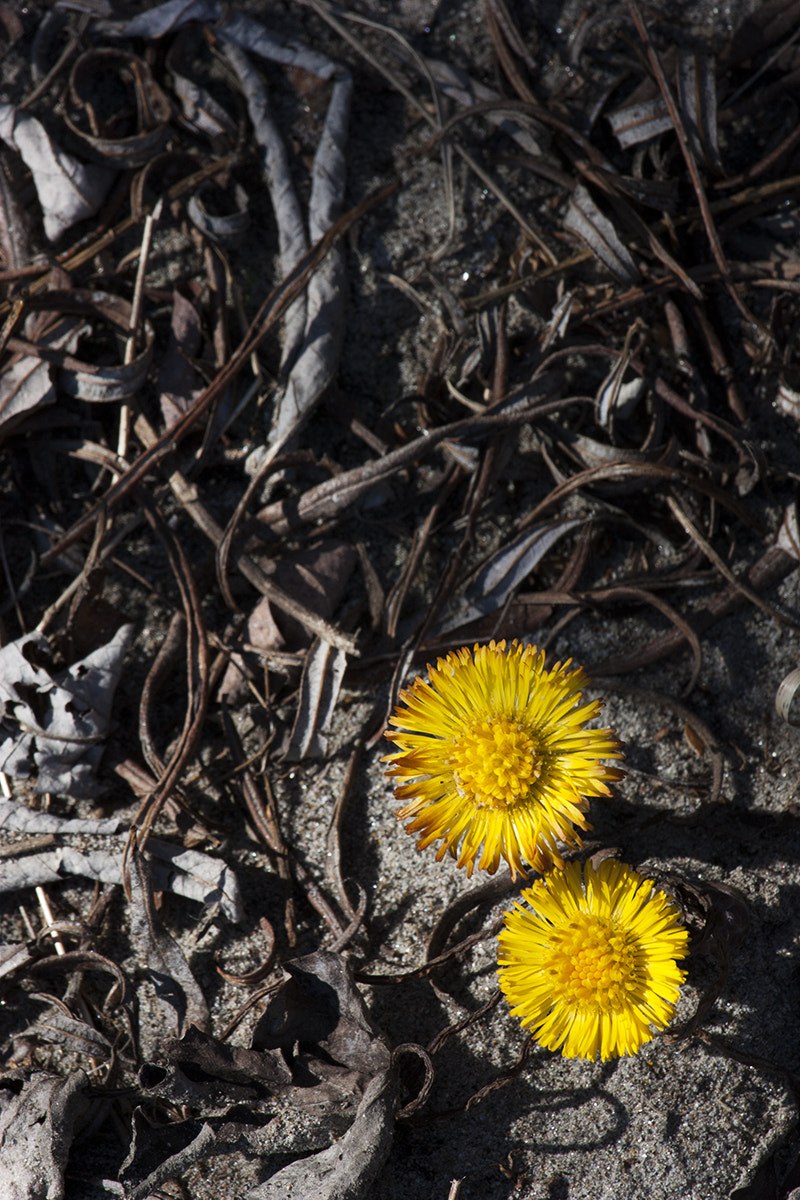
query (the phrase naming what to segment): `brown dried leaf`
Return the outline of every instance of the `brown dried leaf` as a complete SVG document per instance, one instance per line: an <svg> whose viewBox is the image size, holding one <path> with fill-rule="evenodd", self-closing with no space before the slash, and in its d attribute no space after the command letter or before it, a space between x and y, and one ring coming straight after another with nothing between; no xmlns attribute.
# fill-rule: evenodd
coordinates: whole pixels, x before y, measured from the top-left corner
<svg viewBox="0 0 800 1200"><path fill-rule="evenodd" d="M161 408L166 428L170 428L191 405L202 390L202 384L190 360L198 355L202 341L202 331L200 317L194 305L176 288L173 292L173 310L169 340L159 369L158 384Z"/></svg>

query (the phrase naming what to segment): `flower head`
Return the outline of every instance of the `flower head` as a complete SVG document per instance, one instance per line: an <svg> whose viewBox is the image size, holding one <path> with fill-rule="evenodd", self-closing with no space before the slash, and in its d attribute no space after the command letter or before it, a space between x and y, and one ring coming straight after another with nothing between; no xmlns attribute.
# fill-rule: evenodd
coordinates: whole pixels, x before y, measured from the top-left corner
<svg viewBox="0 0 800 1200"><path fill-rule="evenodd" d="M419 850L440 839L437 861L449 850L471 877L475 864L493 874L503 857L514 875L526 873L522 857L539 872L564 863L557 844L581 845L576 829L588 829L586 796L609 795L607 782L621 778L622 772L600 760L621 757L620 744L610 729L586 729L584 725L602 709L602 699L585 702L579 689L589 681L582 670L558 663L546 672L543 653L532 646L491 642L487 645L452 652L428 669L430 683L418 678L410 688L399 693L401 702L389 722L397 729L385 735L401 749L385 757L398 799L409 802L398 813L409 833L419 833Z"/></svg>
<svg viewBox="0 0 800 1200"><path fill-rule="evenodd" d="M504 931L499 935L499 983L513 1010L542 1046L555 1051L561 1046L563 1057L594 1059L599 1051L602 1060L634 1053L654 1036L651 1026L661 1030L670 1019L685 973L675 963L687 954L688 931L681 925L676 907L652 882L625 865L606 858L597 869L574 862L540 880L521 894L530 908L518 902L506 915Z"/></svg>

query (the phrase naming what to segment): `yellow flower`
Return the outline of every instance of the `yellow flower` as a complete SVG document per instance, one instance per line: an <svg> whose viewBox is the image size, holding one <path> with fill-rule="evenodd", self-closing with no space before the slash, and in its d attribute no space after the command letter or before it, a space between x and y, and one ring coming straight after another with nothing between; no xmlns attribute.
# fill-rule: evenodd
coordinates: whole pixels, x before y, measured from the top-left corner
<svg viewBox="0 0 800 1200"><path fill-rule="evenodd" d="M625 865L607 858L597 869L574 862L540 880L521 893L531 909L518 902L506 915L504 931L499 935L499 980L514 1013L542 1046L555 1051L561 1046L563 1057L594 1059L599 1051L602 1060L634 1053L654 1036L651 1026L661 1030L671 1017L685 973L675 963L687 954L688 932L681 924L676 907L652 882Z"/></svg>
<svg viewBox="0 0 800 1200"><path fill-rule="evenodd" d="M576 828L589 829L585 814L588 796L610 795L606 782L620 778L623 772L600 761L604 758L621 758L620 744L610 729L587 729L583 726L602 709L603 700L584 702L580 690L588 681L582 670L557 663L549 672L544 669L544 654L531 645L492 643L452 652L428 670L430 683L419 679L399 696L402 703L389 721L398 729L385 735L401 748L386 757L398 800L409 801L397 814L410 833L420 833L419 850L440 839L437 861L449 850L470 877L475 864L493 874L503 857L514 875L526 873L522 857L539 872L564 863L557 843L581 846Z"/></svg>

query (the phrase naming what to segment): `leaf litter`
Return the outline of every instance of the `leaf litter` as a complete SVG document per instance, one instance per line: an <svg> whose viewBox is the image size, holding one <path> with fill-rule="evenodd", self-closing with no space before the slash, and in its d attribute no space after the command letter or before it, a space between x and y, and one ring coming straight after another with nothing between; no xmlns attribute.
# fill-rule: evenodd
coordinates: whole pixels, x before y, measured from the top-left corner
<svg viewBox="0 0 800 1200"><path fill-rule="evenodd" d="M267 21L257 7L175 0L124 18L106 4L0 13L9 72L0 97L0 348L2 639L0 646L0 889L6 897L0 964L6 1049L0 1080L0 1173L16 1197L106 1195L214 1194L213 1161L233 1164L239 1196L335 1198L398 1195L402 1153L424 1174L422 1128L456 1170L457 1122L510 1096L531 1071L531 1045L501 1021L488 980L498 911L514 886L504 876L463 895L415 877L433 911L414 916L415 891L381 879L376 861L405 853L365 802L383 809L377 743L400 686L438 654L477 640L520 637L582 660L614 702L671 722L691 749L682 780L656 770L662 737L643 734L630 779L655 781L660 803L636 807L623 786L597 822L623 844L646 826L677 866L666 878L710 967L671 1038L716 1060L775 1076L795 1093L800 1063L716 1030L753 922L737 889L680 872L719 817L746 830L734 761L757 753L728 710L716 638L729 620L758 622L787 640L771 688L785 746L799 682L793 580L798 565L796 158L793 3L744 6L729 27L671 26L633 1L569 18L558 31L523 5L465 6L477 33L460 42L439 15L429 28L310 0ZM726 1195L749 1170L755 1190L793 1118L791 1106L760 1154L729 1155L703 1193ZM505 1168L489 1177L464 1148L465 1195L506 1196ZM764 840L795 818L792 797L762 812ZM475 1068L464 1051L487 1025L492 1067ZM96 1167L80 1165L86 1138L104 1146ZM525 1195L526 1176L508 1167L513 1194Z"/></svg>

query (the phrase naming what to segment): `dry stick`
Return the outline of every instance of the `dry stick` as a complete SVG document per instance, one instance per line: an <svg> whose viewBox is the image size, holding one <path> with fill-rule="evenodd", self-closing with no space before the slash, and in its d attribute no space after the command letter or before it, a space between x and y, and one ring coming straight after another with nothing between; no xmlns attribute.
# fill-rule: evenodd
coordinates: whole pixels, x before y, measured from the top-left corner
<svg viewBox="0 0 800 1200"><path fill-rule="evenodd" d="M591 593L576 594L575 600L591 598L595 602L601 599L615 600L628 598L650 604L657 609L671 621L691 649L693 656L693 666L690 678L683 690L683 695L688 696L694 688L699 677L702 666L702 653L700 639L690 624L667 602L646 589L623 584Z"/></svg>
<svg viewBox="0 0 800 1200"><path fill-rule="evenodd" d="M313 454L307 450L298 450L266 459L252 477L240 499L216 547L216 570L218 585L224 601L233 612L238 612L239 608L231 593L228 581L228 563L234 538L237 530L255 494L265 483L268 477L278 471L314 461Z"/></svg>
<svg viewBox="0 0 800 1200"><path fill-rule="evenodd" d="M166 677L172 676L182 646L185 642L186 618L182 612L176 612L173 616L166 635L146 677L141 695L139 709L139 738L146 763L157 779L163 775L165 767L164 762L153 742L150 726L150 714L151 704L154 693L160 689Z"/></svg>
<svg viewBox="0 0 800 1200"><path fill-rule="evenodd" d="M556 487L517 523L517 530L522 531L537 521L543 513L572 492L602 481L611 480L615 482L627 479L663 480L673 484L682 484L716 501L733 513L746 526L761 530L761 526L740 502L710 481L692 475L678 467L670 467L655 463L613 462L590 468L568 478Z"/></svg>
<svg viewBox="0 0 800 1200"><path fill-rule="evenodd" d="M742 423L746 422L747 414L739 390L734 370L728 362L719 339L702 303L693 304L693 310L710 357L712 368L724 384L729 407Z"/></svg>
<svg viewBox="0 0 800 1200"><path fill-rule="evenodd" d="M54 617L60 610L80 589L86 582L90 573L100 559L102 545L107 529L106 511L104 507L100 507L96 512L96 520L93 540L82 569L62 593L45 611L36 627L36 632L43 633Z"/></svg>
<svg viewBox="0 0 800 1200"><path fill-rule="evenodd" d="M260 982L270 974L274 966L277 949L277 944L273 928L267 918L262 916L259 921L260 928L267 938L268 946L266 957L260 966L242 974L228 973L220 964L218 954L214 955L214 964L218 974L226 981L239 986L245 986Z"/></svg>
<svg viewBox="0 0 800 1200"><path fill-rule="evenodd" d="M770 342L774 340L767 330L750 312L739 295L731 277L727 260L719 240L707 196L692 153L674 97L635 0L626 0L626 4L646 52L653 73L665 103L692 182L713 256L729 294L746 321L760 330Z"/></svg>
<svg viewBox="0 0 800 1200"><path fill-rule="evenodd" d="M385 607L385 627L387 636L393 640L396 635L397 627L407 594L428 549L429 540L434 526L439 519L442 510L463 475L461 468L456 464L449 464L445 476L438 493L422 524L415 529L407 559L401 572L386 598Z"/></svg>
<svg viewBox="0 0 800 1200"><path fill-rule="evenodd" d="M708 725L700 719L694 711L672 696L625 682L607 679L599 675L592 677L595 684L618 694L647 702L666 709L682 719L685 723L693 728L702 740L712 757L712 782L708 802L711 806L719 800L724 776L724 760L715 735Z"/></svg>
<svg viewBox="0 0 800 1200"><path fill-rule="evenodd" d="M435 1055L451 1037L474 1025L495 1008L499 1002L502 995L502 991L498 988L486 1002L463 1018L439 1031L430 1042L426 1048L430 1056Z"/></svg>
<svg viewBox="0 0 800 1200"><path fill-rule="evenodd" d="M669 508L687 533L727 581L760 609L777 621L794 629L800 629L800 623L781 613L764 600L747 583L740 581L697 528L678 500L673 496L666 496Z"/></svg>
<svg viewBox="0 0 800 1200"><path fill-rule="evenodd" d="M132 822L123 857L123 882L128 896L130 892L128 869L129 856L135 848L143 849L156 818L194 750L204 721L207 698L208 668L208 649L202 611L193 575L181 544L163 521L156 507L144 496L143 500L146 517L166 550L171 568L180 592L186 620L187 680L187 705L183 728L177 744L153 792L143 800Z"/></svg>
<svg viewBox="0 0 800 1200"><path fill-rule="evenodd" d="M143 289L154 225L161 215L164 200L160 197L153 211L145 218L137 272L131 309L130 328L123 359L125 365L132 363L136 353L136 346L142 311ZM122 459L127 456L130 412L128 404L123 404L120 409L117 453Z"/></svg>
<svg viewBox="0 0 800 1200"><path fill-rule="evenodd" d="M363 752L375 729L377 719L382 711L382 706L379 702L373 708L372 712L364 721L350 756L344 778L338 793L326 836L327 865L326 876L333 885L341 908L350 921L354 921L358 913L354 909L347 893L341 871L341 838L343 822L353 791L357 772Z"/></svg>

